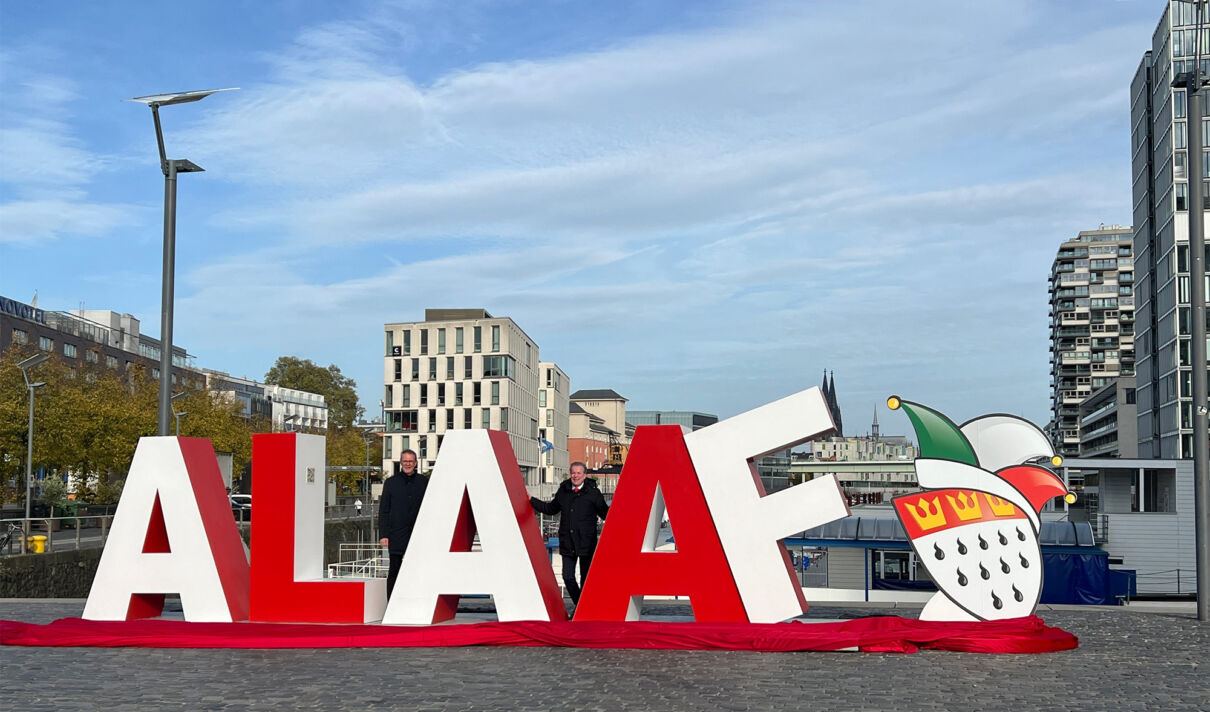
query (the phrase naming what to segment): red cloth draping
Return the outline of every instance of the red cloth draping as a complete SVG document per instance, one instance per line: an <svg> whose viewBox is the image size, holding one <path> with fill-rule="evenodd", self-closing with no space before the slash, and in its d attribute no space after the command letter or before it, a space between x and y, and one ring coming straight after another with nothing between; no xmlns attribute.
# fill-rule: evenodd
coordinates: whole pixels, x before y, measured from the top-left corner
<svg viewBox="0 0 1210 712"><path fill-rule="evenodd" d="M963 623L922 621L897 617L869 617L838 622L757 624L636 621L626 622L487 622L422 626L295 624L271 623L195 623L165 620L103 621L64 618L45 625L0 620L0 645L66 647L249 648L439 647L456 646L541 646L636 649L742 650L775 652L832 651L856 648L866 652L914 652L920 649L991 653L1035 653L1074 649L1079 641L1073 634L1047 625L1036 615L1012 620Z"/></svg>

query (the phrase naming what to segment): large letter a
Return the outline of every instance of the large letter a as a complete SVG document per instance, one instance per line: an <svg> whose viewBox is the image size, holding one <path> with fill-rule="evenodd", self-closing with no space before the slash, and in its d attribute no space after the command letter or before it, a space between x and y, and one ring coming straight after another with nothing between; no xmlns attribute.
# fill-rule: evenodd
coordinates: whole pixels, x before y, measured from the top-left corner
<svg viewBox="0 0 1210 712"><path fill-rule="evenodd" d="M688 595L696 621L725 622L747 622L747 616L689 455L680 426L639 426L619 482L574 620L637 620L644 595ZM655 552L655 538L665 504L675 533L676 552Z"/></svg>

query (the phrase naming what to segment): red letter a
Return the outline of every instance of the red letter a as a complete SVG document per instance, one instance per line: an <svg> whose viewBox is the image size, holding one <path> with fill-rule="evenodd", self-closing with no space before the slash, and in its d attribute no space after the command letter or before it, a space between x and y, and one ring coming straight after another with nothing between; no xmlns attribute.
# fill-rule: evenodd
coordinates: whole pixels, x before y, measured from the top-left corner
<svg viewBox="0 0 1210 712"><path fill-rule="evenodd" d="M705 622L748 622L746 613L687 450L680 426L639 426L612 504L574 620L620 621L637 619L644 595L682 595L690 597L695 620ZM664 510L659 498L661 492L676 536L676 552L654 552L655 536Z"/></svg>

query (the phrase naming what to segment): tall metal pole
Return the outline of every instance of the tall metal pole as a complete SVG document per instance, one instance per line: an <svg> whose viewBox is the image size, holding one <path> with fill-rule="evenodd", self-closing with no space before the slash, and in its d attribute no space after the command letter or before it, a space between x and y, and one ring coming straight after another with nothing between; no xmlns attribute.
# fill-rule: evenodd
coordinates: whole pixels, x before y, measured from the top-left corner
<svg viewBox="0 0 1210 712"><path fill-rule="evenodd" d="M1197 617L1200 622L1210 621L1210 471L1207 466L1210 455L1210 428L1207 417L1206 301L1205 280L1205 253L1203 185L1203 101L1200 42L1204 23L1203 3L1199 0L1196 6L1196 24L1197 46L1192 80L1187 91L1188 118L1187 125L1189 159L1189 224L1191 340L1190 356L1192 367L1193 455L1195 495L1195 523L1197 583Z"/></svg>
<svg viewBox="0 0 1210 712"><path fill-rule="evenodd" d="M30 535L31 499L33 438L34 434L34 408L35 386L26 379L29 393L29 405L27 439L26 476L25 516L22 547L22 553L26 552L28 548L28 539Z"/></svg>
<svg viewBox="0 0 1210 712"><path fill-rule="evenodd" d="M162 284L161 345L159 383L158 436L170 435L172 369L174 277L177 188L177 167L175 161L166 161L164 170L165 178ZM159 127L158 115L155 111L157 132Z"/></svg>

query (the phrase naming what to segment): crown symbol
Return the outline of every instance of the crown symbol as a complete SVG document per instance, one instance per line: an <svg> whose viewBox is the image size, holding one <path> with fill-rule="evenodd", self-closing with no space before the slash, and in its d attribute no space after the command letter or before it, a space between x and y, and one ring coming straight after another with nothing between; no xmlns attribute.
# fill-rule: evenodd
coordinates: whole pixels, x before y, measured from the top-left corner
<svg viewBox="0 0 1210 712"><path fill-rule="evenodd" d="M955 512L960 520L964 521L977 520L982 518L982 513L981 506L977 498L965 492L957 492L957 499L953 496L949 494L945 495L951 507Z"/></svg>
<svg viewBox="0 0 1210 712"><path fill-rule="evenodd" d="M984 494L987 500L993 515L999 517L1014 516L1016 513L1016 507L1011 503L991 494Z"/></svg>
<svg viewBox="0 0 1210 712"><path fill-rule="evenodd" d="M907 503L905 509L916 521L922 532L945 526L946 518L939 505L939 497L934 497L930 502L922 497L914 503Z"/></svg>

